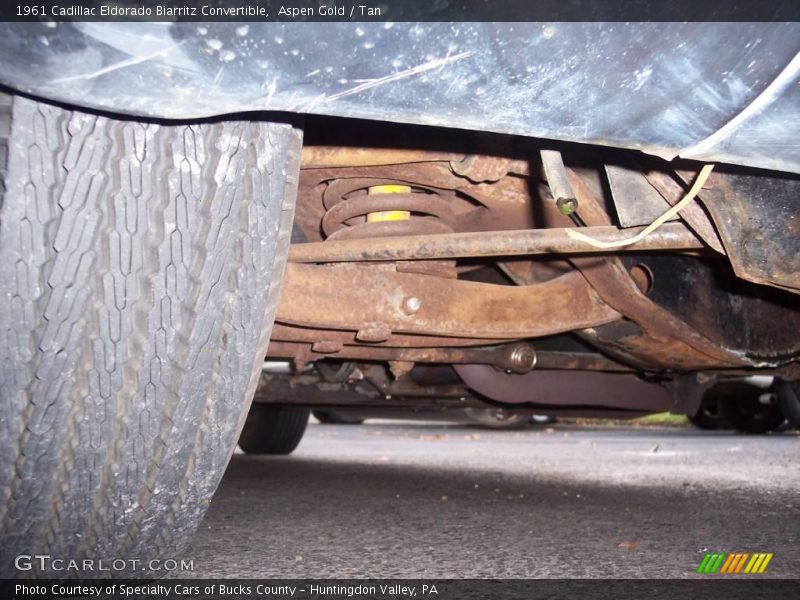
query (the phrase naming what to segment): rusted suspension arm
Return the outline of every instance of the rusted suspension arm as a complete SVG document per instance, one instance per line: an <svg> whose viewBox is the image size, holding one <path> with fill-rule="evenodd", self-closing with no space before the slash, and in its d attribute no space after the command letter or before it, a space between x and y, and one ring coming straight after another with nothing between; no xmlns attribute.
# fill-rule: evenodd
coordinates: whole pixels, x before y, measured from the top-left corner
<svg viewBox="0 0 800 600"><path fill-rule="evenodd" d="M564 229L537 229L531 230L496 231L346 240L337 240L291 245L289 255L289 262L301 263L420 260L425 259L448 259L474 257L499 257L550 254L587 254L619 252L620 248L607 249L594 247L584 242L569 237ZM624 247L621 251L684 250L695 250L705 248L704 244L688 229L681 223L668 223L638 243ZM581 231L598 240L609 242L625 239L637 234L643 228L630 228L622 230L611 226L581 228Z"/></svg>
<svg viewBox="0 0 800 600"><path fill-rule="evenodd" d="M315 354L310 344L271 341L267 353L268 357L284 357L307 356L311 358L322 358L330 356L338 360L399 361L419 363L466 364L488 364L513 372L526 372L533 369L556 370L593 370L615 372L634 372L632 368L595 353L582 352L536 351L529 344L522 342L497 346L477 348L397 348L366 346L344 346L334 354Z"/></svg>
<svg viewBox="0 0 800 600"><path fill-rule="evenodd" d="M422 151L414 149L374 148L349 147L345 146L312 146L302 147L301 164L303 169L316 168L359 167L415 163L435 161L459 161L465 158L465 153Z"/></svg>
<svg viewBox="0 0 800 600"><path fill-rule="evenodd" d="M498 156L476 155L461 153L399 148L362 147L340 146L322 146L311 145L303 147L301 157L301 169L351 168L355 167L390 166L416 163L449 162L454 173L472 179L478 174L477 181L495 181L509 172L528 176L530 168L527 160L517 160ZM493 170L495 177L490 176ZM490 175L483 178L479 175Z"/></svg>
<svg viewBox="0 0 800 600"><path fill-rule="evenodd" d="M314 352L325 353L334 353L346 345L356 345L360 342L356 338L357 330L340 330L299 327L276 322L273 327L270 341L276 341L309 344L314 344ZM380 342L372 342L368 347L433 348L441 348L482 346L487 343L485 338L472 338L422 335L418 334L401 334L393 333L387 340ZM515 341L512 339L492 339L497 343Z"/></svg>
<svg viewBox="0 0 800 600"><path fill-rule="evenodd" d="M579 272L571 272L546 282L528 286L495 285L398 272L386 265L310 265L288 264L286 270L276 322L305 327L357 331L357 341L372 343L385 341L394 333L493 339L511 339L543 336L608 323L619 318L619 314L603 303Z"/></svg>

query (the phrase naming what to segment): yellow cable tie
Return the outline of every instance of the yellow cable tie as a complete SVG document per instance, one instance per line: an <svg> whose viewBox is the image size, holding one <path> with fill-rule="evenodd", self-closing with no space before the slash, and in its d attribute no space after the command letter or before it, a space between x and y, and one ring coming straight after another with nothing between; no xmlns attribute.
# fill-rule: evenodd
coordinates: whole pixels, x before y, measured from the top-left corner
<svg viewBox="0 0 800 600"><path fill-rule="evenodd" d="M567 229L566 233L568 237L584 242L594 247L601 248L612 248L626 246L636 243L642 240L676 215L688 204L693 201L707 180L714 167L714 164L707 164L703 166L688 193L683 198L655 220L643 230L635 236L622 240L608 242L595 239L579 231L572 229Z"/></svg>

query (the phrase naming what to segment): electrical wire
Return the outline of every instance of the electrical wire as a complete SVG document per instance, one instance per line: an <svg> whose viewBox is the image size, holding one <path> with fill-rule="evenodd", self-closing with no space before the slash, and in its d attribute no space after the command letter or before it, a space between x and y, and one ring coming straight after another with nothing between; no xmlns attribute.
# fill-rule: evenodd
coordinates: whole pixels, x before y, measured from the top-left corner
<svg viewBox="0 0 800 600"><path fill-rule="evenodd" d="M714 165L710 164L706 164L702 168L689 191L683 198L655 220L643 230L635 236L622 240L608 242L597 240L579 231L572 229L567 229L566 233L568 237L584 242L594 247L601 248L609 248L622 247L634 244L642 240L676 215L692 201L706 182L713 169Z"/></svg>

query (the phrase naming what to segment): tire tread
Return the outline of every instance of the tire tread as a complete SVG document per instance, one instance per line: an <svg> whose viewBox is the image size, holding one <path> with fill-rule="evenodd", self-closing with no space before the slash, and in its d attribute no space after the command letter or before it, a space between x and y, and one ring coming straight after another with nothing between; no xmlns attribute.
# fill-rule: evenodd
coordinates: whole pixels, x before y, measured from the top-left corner
<svg viewBox="0 0 800 600"><path fill-rule="evenodd" d="M10 120L10 139L0 137L0 156L7 147L8 164L0 164L0 294L12 300L0 309L0 329L5 339L0 355L0 454L0 517L0 573L8 573L8 558L22 551L74 557L111 556L165 556L175 552L197 526L233 450L257 382L274 315L292 221L301 136L291 125L242 121L182 124L144 123L73 111L18 97L5 105L0 95L0 136L5 118Z"/></svg>

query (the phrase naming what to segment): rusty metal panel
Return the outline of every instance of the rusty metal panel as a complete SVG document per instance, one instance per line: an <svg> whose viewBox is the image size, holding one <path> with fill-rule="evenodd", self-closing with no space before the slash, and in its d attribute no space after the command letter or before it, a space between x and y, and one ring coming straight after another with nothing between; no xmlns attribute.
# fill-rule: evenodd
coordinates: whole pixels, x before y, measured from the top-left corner
<svg viewBox="0 0 800 600"><path fill-rule="evenodd" d="M652 275L652 284L648 295L652 300L670 311L699 332L726 348L740 353L753 361L781 362L800 358L800 298L787 291L768 286L758 285L739 278L735 275L726 260L670 255L650 255L623 258L626 265L644 265Z"/></svg>
<svg viewBox="0 0 800 600"><path fill-rule="evenodd" d="M606 164L605 169L620 225L624 227L630 227L648 225L670 208L663 196L653 187L639 170L612 164ZM681 217L675 216L672 220L677 220Z"/></svg>
<svg viewBox="0 0 800 600"><path fill-rule="evenodd" d="M702 191L701 199L708 209L718 229L734 270L739 276L750 281L800 292L800 177L776 174L766 176L762 173L751 173L716 170L709 179L711 189Z"/></svg>

